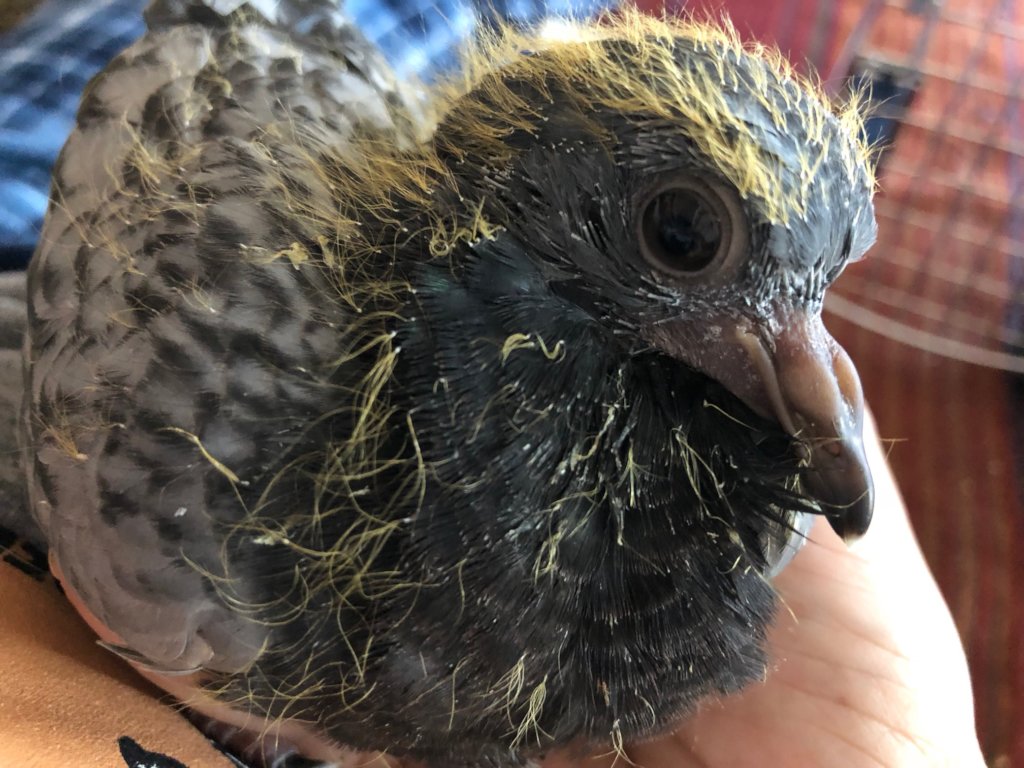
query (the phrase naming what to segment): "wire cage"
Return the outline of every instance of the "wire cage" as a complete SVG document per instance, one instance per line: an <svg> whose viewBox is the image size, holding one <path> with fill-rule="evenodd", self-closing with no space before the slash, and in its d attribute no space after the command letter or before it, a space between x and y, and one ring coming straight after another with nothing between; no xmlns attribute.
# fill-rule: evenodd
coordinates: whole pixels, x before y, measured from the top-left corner
<svg viewBox="0 0 1024 768"><path fill-rule="evenodd" d="M863 5L825 81L835 92L846 82L869 87L874 113L868 124L869 138L879 145L878 243L866 261L850 266L833 289L826 308L869 329L945 356L1024 373L1024 5L1014 0L871 0Z"/></svg>

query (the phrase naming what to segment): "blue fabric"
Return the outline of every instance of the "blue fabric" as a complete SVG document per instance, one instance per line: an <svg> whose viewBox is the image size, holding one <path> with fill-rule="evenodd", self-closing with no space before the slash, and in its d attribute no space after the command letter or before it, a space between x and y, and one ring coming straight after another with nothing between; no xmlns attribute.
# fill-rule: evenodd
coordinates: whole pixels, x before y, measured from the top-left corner
<svg viewBox="0 0 1024 768"><path fill-rule="evenodd" d="M34 248L46 206L51 165L71 129L82 89L94 74L145 31L141 13L148 0L47 0L24 22L0 38L0 269L23 267ZM612 3L596 0L352 0L346 0L346 10L371 41L380 46L400 76L415 75L427 80L453 64L458 47L483 19L504 18L527 24L549 16L586 15Z"/></svg>
<svg viewBox="0 0 1024 768"><path fill-rule="evenodd" d="M34 246L47 200L51 167L71 127L83 86L111 57L139 36L143 28L140 13L146 0L97 0L75 4L64 0L50 0L39 7L26 21L0 38L0 268L22 267Z"/></svg>

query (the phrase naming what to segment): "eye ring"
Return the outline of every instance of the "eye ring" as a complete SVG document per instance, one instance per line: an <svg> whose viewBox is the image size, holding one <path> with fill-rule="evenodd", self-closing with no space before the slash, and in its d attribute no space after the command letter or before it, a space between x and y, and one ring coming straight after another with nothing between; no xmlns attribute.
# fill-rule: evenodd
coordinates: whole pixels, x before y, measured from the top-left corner
<svg viewBox="0 0 1024 768"><path fill-rule="evenodd" d="M687 279L705 277L734 262L746 241L746 219L738 195L724 185L704 182L694 178L674 176L656 184L642 197L635 214L637 240L641 254L648 264L664 274Z"/></svg>

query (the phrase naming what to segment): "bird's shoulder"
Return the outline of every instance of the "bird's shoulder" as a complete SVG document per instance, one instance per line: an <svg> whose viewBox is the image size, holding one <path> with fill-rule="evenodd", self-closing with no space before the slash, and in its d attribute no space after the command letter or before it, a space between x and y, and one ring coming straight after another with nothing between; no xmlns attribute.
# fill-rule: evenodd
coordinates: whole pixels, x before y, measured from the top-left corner
<svg viewBox="0 0 1024 768"><path fill-rule="evenodd" d="M23 425L32 506L69 581L100 619L119 629L127 644L162 668L179 669L209 663L224 670L246 665L264 633L214 600L201 575L223 570L215 528L237 521L258 498L262 481L308 438L306 426L336 406L338 383L333 378L352 312L336 299L337 278L325 263L334 195L318 161L324 149L373 133L395 143L412 140L416 119L415 98L405 96L377 52L341 16L332 16L326 3L209 3L155 3L149 11L150 31L93 80L83 97L76 126L55 167L50 208L29 273L26 389ZM182 612L181 632L154 634L170 604ZM95 552L136 552L112 567ZM300 5L320 14L299 16Z"/></svg>
<svg viewBox="0 0 1024 768"><path fill-rule="evenodd" d="M48 370L64 346L82 351L86 338L108 348L132 337L140 324L153 331L217 294L242 304L238 287L253 282L269 290L321 291L330 280L306 262L322 262L325 240L334 237L335 195L321 161L328 147L334 152L355 136L378 135L393 143L411 142L422 118L414 92L398 86L382 58L331 2L243 3L156 2L148 11L149 32L92 81L83 97L76 126L55 166L50 208L29 273L30 341L36 369ZM218 313L209 305L201 312L208 321ZM235 317L245 317L246 310L236 307Z"/></svg>

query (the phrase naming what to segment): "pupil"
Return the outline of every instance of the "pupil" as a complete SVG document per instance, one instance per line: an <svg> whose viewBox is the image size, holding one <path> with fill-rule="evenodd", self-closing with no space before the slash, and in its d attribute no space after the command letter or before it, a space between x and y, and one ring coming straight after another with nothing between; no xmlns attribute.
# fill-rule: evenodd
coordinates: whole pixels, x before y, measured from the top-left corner
<svg viewBox="0 0 1024 768"><path fill-rule="evenodd" d="M722 237L720 222L711 207L706 204L701 197L687 190L672 190L659 195L648 207L643 228L652 251L665 266L675 270L697 271L708 265L716 257Z"/></svg>

